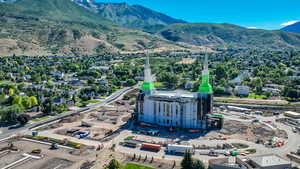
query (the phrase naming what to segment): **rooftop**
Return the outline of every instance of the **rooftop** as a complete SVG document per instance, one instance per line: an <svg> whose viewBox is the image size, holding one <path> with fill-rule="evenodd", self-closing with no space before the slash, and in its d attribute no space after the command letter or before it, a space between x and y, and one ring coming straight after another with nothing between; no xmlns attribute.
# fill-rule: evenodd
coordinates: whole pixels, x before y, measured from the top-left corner
<svg viewBox="0 0 300 169"><path fill-rule="evenodd" d="M281 165L290 164L290 162L276 155L271 154L271 155L258 156L252 157L248 157L249 159L261 167L265 167L272 166Z"/></svg>
<svg viewBox="0 0 300 169"><path fill-rule="evenodd" d="M167 91L157 91L153 94L152 95L152 96L159 97L177 98L195 98L196 96L196 94L191 92L183 92Z"/></svg>

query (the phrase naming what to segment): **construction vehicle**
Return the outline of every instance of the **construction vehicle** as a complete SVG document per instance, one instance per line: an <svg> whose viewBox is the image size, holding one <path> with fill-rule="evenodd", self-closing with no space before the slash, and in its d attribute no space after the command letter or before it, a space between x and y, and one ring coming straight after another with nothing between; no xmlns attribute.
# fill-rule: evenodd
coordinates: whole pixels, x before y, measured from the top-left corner
<svg viewBox="0 0 300 169"><path fill-rule="evenodd" d="M134 148L136 148L138 145L138 143L134 141L128 140L123 142L123 146Z"/></svg>
<svg viewBox="0 0 300 169"><path fill-rule="evenodd" d="M33 149L31 152L31 153L36 154L40 154L41 153L41 149Z"/></svg>
<svg viewBox="0 0 300 169"><path fill-rule="evenodd" d="M165 150L169 153L174 154L183 154L188 151L191 153L194 153L194 149L193 146L185 145L169 144L167 146L167 150Z"/></svg>
<svg viewBox="0 0 300 169"><path fill-rule="evenodd" d="M51 150L54 150L59 149L58 144L56 143L52 143L50 147Z"/></svg>
<svg viewBox="0 0 300 169"><path fill-rule="evenodd" d="M154 151L160 151L161 147L161 145L156 144L144 143L141 145L141 149L145 150Z"/></svg>
<svg viewBox="0 0 300 169"><path fill-rule="evenodd" d="M208 156L217 157L219 156L219 154L213 150L210 150L210 153L209 151Z"/></svg>
<svg viewBox="0 0 300 169"><path fill-rule="evenodd" d="M84 121L81 121L81 127L92 127L92 125Z"/></svg>

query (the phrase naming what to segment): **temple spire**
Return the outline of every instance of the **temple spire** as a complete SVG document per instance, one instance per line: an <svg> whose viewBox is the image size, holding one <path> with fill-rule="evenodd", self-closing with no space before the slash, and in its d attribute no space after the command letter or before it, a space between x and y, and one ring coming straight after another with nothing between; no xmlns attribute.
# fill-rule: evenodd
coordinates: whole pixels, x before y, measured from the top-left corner
<svg viewBox="0 0 300 169"><path fill-rule="evenodd" d="M144 81L141 86L141 90L148 91L156 89L154 87L154 86L152 77L150 64L149 57L147 54L146 62L144 68Z"/></svg>
<svg viewBox="0 0 300 169"><path fill-rule="evenodd" d="M204 63L202 74L203 75L209 75L208 64L208 56L206 53Z"/></svg>
<svg viewBox="0 0 300 169"><path fill-rule="evenodd" d="M147 56L146 61L145 67L144 70L144 82L152 82L151 68L150 67L149 56Z"/></svg>
<svg viewBox="0 0 300 169"><path fill-rule="evenodd" d="M202 93L206 93L210 94L214 92L213 91L212 87L210 83L209 77L208 62L208 55L206 52L203 66L202 77L201 83L199 87L198 92Z"/></svg>

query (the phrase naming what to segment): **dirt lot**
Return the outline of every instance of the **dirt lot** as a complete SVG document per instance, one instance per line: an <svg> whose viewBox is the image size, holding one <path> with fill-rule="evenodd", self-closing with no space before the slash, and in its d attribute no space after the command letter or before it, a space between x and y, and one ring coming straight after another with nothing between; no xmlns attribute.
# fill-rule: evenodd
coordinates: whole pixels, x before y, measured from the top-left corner
<svg viewBox="0 0 300 169"><path fill-rule="evenodd" d="M256 123L242 122L231 120L225 120L223 129L219 131L215 131L211 132L204 137L215 137L221 134L222 135L230 136L230 138L236 139L240 139L248 141L255 142L258 140L256 139L260 139L263 141L267 141L271 139L275 136L280 138L284 138L288 136L287 135L286 132L279 130L274 130L260 123Z"/></svg>
<svg viewBox="0 0 300 169"><path fill-rule="evenodd" d="M10 152L6 154L0 156L0 168L4 168L3 167L25 157L24 153L42 158L38 159L28 158L30 159L13 167L19 169L29 168L32 169L51 169L56 168L63 169L67 168L72 169L78 168L75 166L80 166L84 161L91 159L95 156L93 152L87 154L81 155L71 155L72 150L61 148L57 150L50 150L48 145L46 145L20 140L13 140L13 146L19 150L16 152ZM32 149L41 149L41 154L31 154ZM9 142L0 143L0 149L7 147L8 143Z"/></svg>

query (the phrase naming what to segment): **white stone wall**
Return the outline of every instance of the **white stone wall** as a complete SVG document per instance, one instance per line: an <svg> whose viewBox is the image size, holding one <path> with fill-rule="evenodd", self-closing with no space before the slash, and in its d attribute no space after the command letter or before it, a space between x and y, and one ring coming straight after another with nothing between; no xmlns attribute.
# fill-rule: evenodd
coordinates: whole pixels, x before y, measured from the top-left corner
<svg viewBox="0 0 300 169"><path fill-rule="evenodd" d="M184 103L174 102L160 101L156 101L149 99L149 96L145 96L144 101L143 109L143 113L139 111L139 121L145 122L148 123L157 124L161 126L171 127L171 126L175 127L192 128L202 128L202 124L197 119L197 101L195 100L189 100L189 102ZM183 110L182 112L180 111Z"/></svg>

